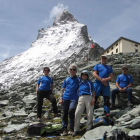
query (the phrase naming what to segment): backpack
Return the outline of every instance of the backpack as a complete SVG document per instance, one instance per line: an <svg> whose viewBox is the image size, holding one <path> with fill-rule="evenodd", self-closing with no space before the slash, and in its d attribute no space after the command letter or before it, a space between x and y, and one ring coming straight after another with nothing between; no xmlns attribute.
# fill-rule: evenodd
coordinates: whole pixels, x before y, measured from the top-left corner
<svg viewBox="0 0 140 140"><path fill-rule="evenodd" d="M29 136L40 135L41 135L41 131L45 126L46 128L46 125L42 123L36 123L38 124L33 124L28 127L27 129L27 133Z"/></svg>
<svg viewBox="0 0 140 140"><path fill-rule="evenodd" d="M56 135L59 135L62 130L62 125L60 124L54 124L48 125L41 123L36 123L38 124L33 124L28 127L27 132L28 135L31 136L39 135L40 136L50 134L52 133Z"/></svg>
<svg viewBox="0 0 140 140"><path fill-rule="evenodd" d="M93 122L93 128L98 127L103 125L107 125L105 126L110 125L114 125L114 123L112 119L108 117L104 116L106 117L96 118Z"/></svg>

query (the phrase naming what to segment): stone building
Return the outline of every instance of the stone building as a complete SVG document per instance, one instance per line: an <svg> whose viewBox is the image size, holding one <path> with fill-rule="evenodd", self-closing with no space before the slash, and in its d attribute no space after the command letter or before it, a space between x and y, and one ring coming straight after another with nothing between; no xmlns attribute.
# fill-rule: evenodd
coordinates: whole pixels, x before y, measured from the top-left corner
<svg viewBox="0 0 140 140"><path fill-rule="evenodd" d="M123 37L121 37L112 44L105 50L104 51L102 54L103 55L109 55L121 53L137 52L140 52L140 43Z"/></svg>

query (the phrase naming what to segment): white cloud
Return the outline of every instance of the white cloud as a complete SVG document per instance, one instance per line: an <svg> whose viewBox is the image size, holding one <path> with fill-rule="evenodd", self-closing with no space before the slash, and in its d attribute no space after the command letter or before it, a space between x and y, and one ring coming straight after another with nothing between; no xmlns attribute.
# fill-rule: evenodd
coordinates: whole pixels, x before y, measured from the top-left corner
<svg viewBox="0 0 140 140"><path fill-rule="evenodd" d="M2 58L4 59L9 57L10 55L9 56L9 51L6 52L1 54Z"/></svg>
<svg viewBox="0 0 140 140"><path fill-rule="evenodd" d="M45 23L49 22L55 17L61 15L64 10L68 10L68 6L64 6L64 5L59 3L58 5L53 7L50 13L49 18L50 19L47 19L43 22Z"/></svg>

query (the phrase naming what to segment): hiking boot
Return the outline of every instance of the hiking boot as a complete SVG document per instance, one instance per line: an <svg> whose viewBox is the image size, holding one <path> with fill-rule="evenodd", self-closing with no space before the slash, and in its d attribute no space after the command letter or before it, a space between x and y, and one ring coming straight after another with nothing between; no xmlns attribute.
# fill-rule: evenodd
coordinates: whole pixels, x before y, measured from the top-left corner
<svg viewBox="0 0 140 140"><path fill-rule="evenodd" d="M110 109L111 110L115 110L116 109L115 104L111 104Z"/></svg>
<svg viewBox="0 0 140 140"><path fill-rule="evenodd" d="M69 134L72 135L73 135L74 131L73 129L70 129Z"/></svg>
<svg viewBox="0 0 140 140"><path fill-rule="evenodd" d="M66 136L68 134L67 131L66 127L65 129L64 127L63 134L61 135Z"/></svg>
<svg viewBox="0 0 140 140"><path fill-rule="evenodd" d="M74 137L80 133L79 131L73 131L75 132L71 135Z"/></svg>
<svg viewBox="0 0 140 140"><path fill-rule="evenodd" d="M129 101L127 104L128 107L132 107L134 105Z"/></svg>

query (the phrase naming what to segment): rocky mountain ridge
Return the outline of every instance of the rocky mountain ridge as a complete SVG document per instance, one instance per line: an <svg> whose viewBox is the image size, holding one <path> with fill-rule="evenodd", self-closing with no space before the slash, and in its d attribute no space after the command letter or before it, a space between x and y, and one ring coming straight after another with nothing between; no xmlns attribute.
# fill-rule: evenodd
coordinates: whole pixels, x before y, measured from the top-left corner
<svg viewBox="0 0 140 140"><path fill-rule="evenodd" d="M103 49L88 36L87 26L83 24L77 22L71 14L66 11L64 11L61 16L58 17L60 18L55 17L60 20L53 22L58 25L56 26L48 27L47 29L43 29L39 30L38 36L36 40L32 43L30 48L26 51L22 53L8 59L0 63L0 90L3 90L8 89L15 85L19 85L25 83L30 83L34 82L42 75L42 71L43 67L48 66L50 67L51 71L51 75L54 75L63 70L61 69L63 68L67 68L71 63L75 62L83 61L88 55L88 51L92 49L88 48L89 42L93 42L95 45L95 49L98 56L103 50ZM65 24L61 22L65 19Z"/></svg>

